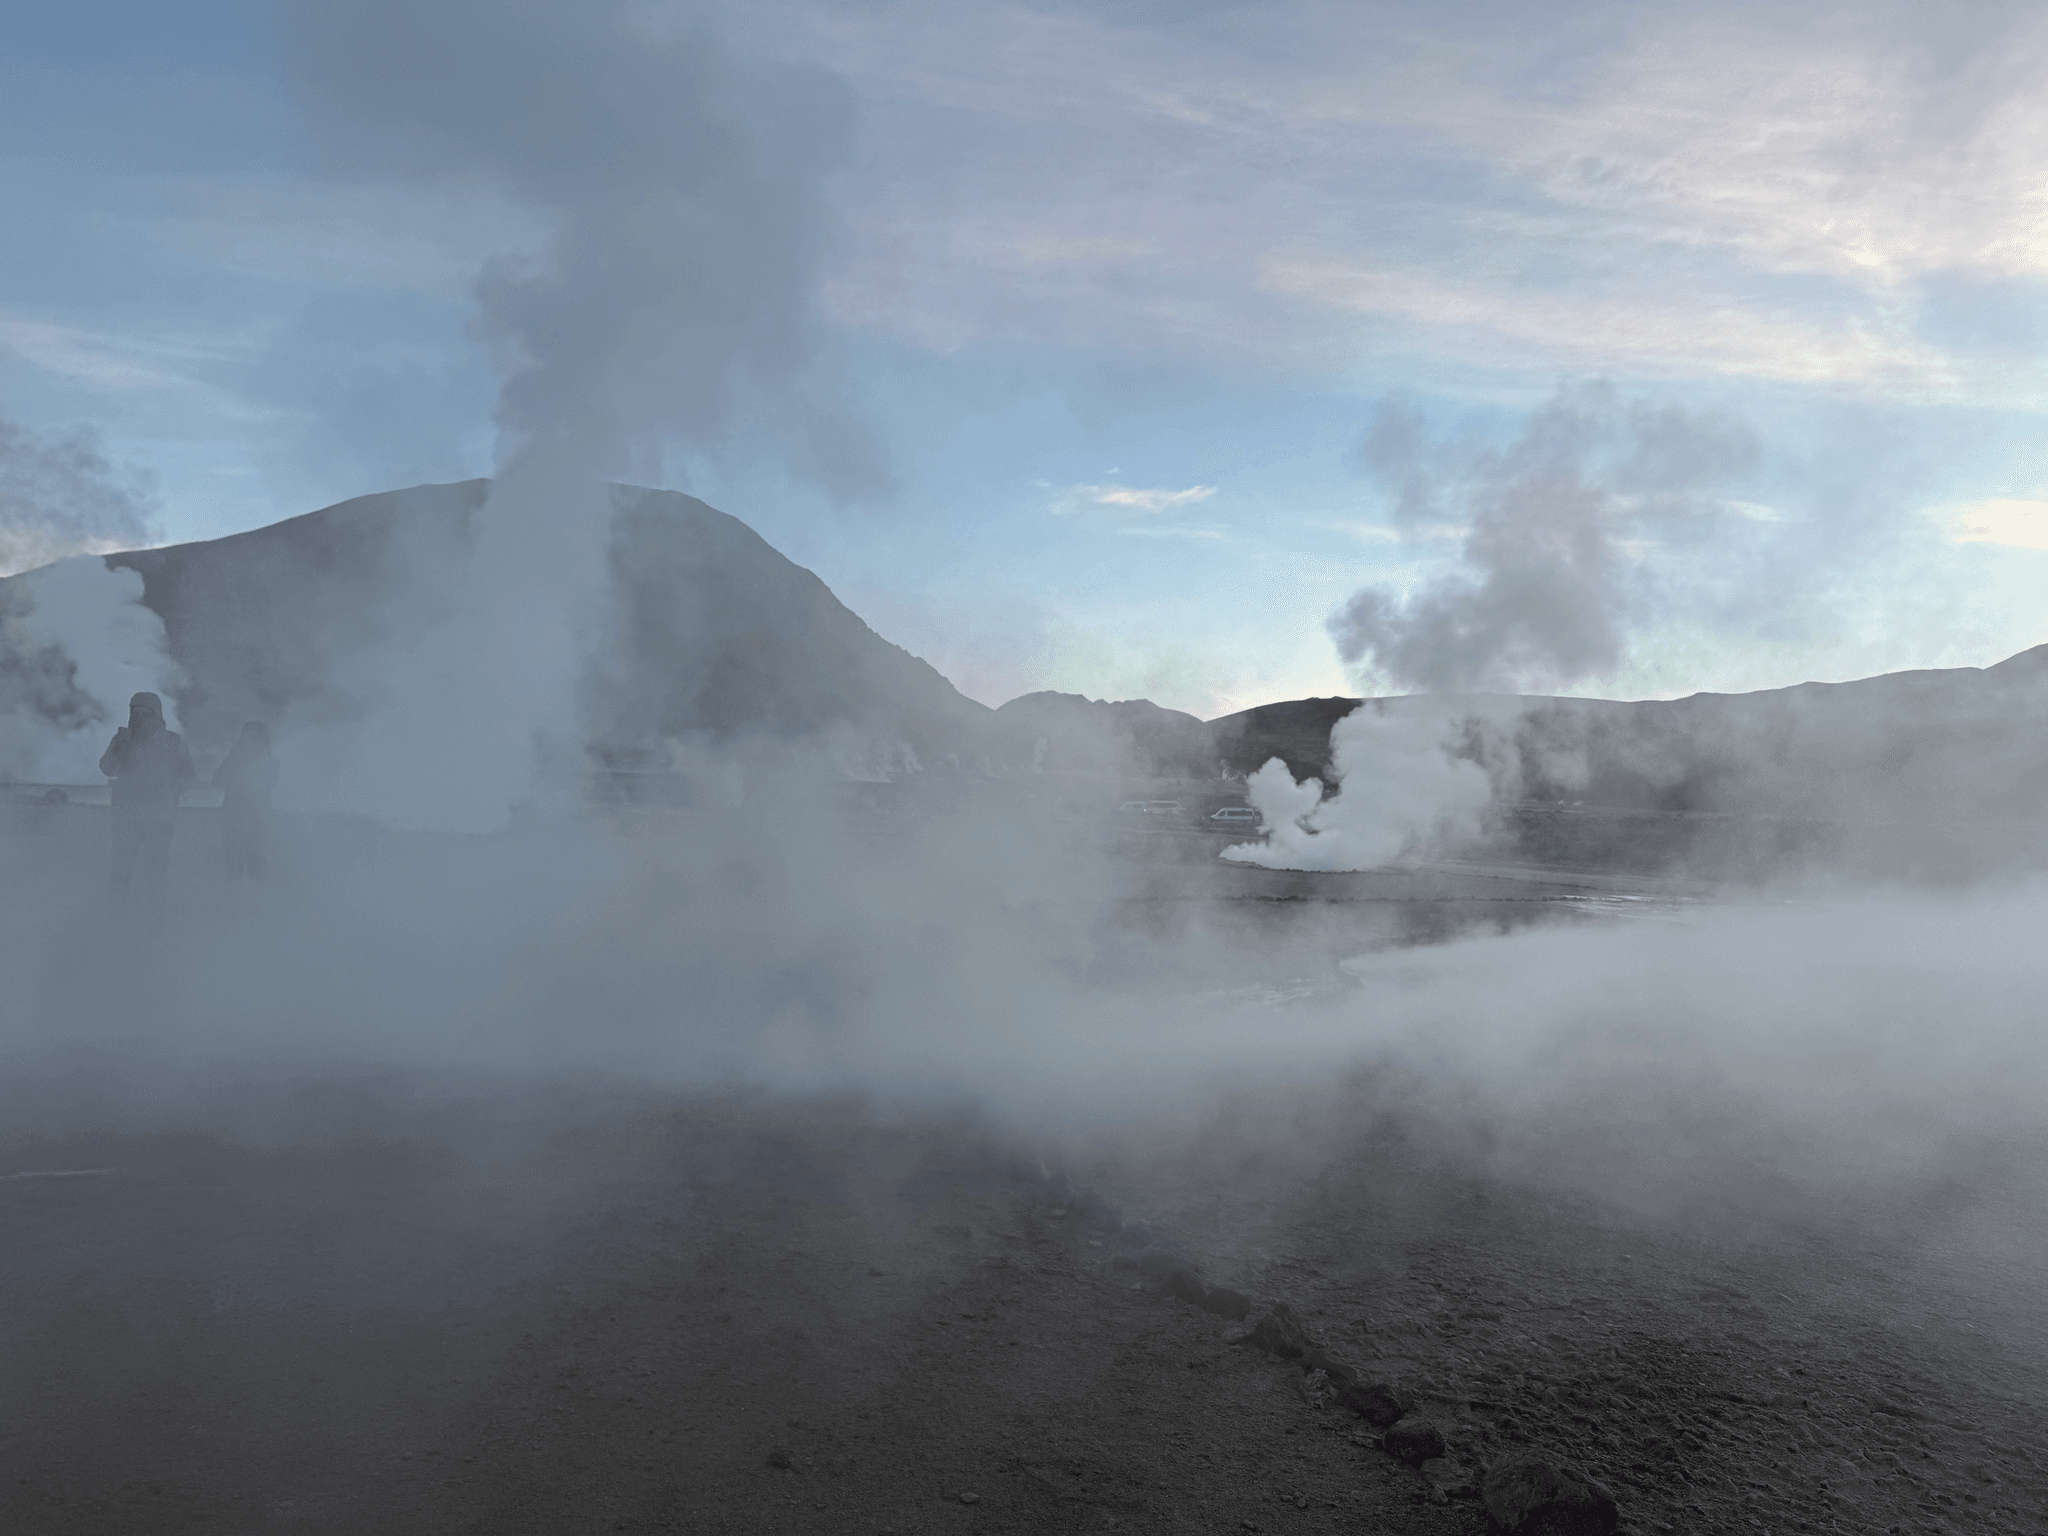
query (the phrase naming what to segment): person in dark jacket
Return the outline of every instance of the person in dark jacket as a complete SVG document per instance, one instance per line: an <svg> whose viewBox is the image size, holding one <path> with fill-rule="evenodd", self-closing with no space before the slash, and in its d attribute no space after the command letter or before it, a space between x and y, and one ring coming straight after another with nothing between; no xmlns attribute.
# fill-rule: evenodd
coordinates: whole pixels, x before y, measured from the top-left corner
<svg viewBox="0 0 2048 1536"><path fill-rule="evenodd" d="M229 878L261 879L266 872L271 816L271 799L279 768L270 748L267 726L258 720L243 725L239 738L213 774L213 783L223 790L220 819L224 857Z"/></svg>
<svg viewBox="0 0 2048 1536"><path fill-rule="evenodd" d="M196 778L183 737L166 729L160 697L152 692L138 692L131 697L129 724L116 732L98 767L112 782L112 852L109 881L110 894L116 901L128 897L140 864L142 893L152 909L160 909L165 893L171 842L182 793Z"/></svg>

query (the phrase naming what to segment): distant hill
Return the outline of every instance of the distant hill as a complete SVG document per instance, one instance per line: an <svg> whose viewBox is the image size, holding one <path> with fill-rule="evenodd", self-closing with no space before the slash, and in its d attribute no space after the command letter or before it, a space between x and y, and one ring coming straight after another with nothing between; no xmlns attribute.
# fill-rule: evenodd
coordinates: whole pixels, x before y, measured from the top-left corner
<svg viewBox="0 0 2048 1536"><path fill-rule="evenodd" d="M618 615L617 640L593 668L586 691L591 746L600 761L637 766L659 738L822 740L854 759L884 767L974 767L1002 736L988 707L964 697L930 665L878 636L812 573L785 558L739 520L679 493L619 487L612 498L610 568ZM435 620L435 589L469 542L490 483L476 479L360 497L270 526L220 539L110 555L106 563L140 573L145 604L163 619L169 650L190 679L175 695L181 722L196 746L219 751L247 718L289 730L295 722L334 722L360 710L375 682L358 663L375 649L384 654Z"/></svg>
<svg viewBox="0 0 2048 1536"><path fill-rule="evenodd" d="M1212 755L1238 776L1255 771L1274 756L1283 759L1297 778L1327 777L1331 762L1330 731L1335 724L1365 700L1340 696L1271 703L1206 722Z"/></svg>
<svg viewBox="0 0 2048 1536"><path fill-rule="evenodd" d="M1198 717L1141 700L1113 702L1048 691L1029 694L1008 701L994 713L1016 743L1029 743L1028 766L1039 771L1153 777L1217 777L1218 764L1209 730Z"/></svg>
<svg viewBox="0 0 2048 1536"><path fill-rule="evenodd" d="M1738 695L1698 694L1680 700L1627 702L1535 696L1423 695L1384 699L1311 699L1266 705L1207 723L1218 755L1240 773L1280 756L1298 776L1330 773L1329 728L1359 706L1484 723L1469 742L1472 754L1488 753L1498 781L1511 784L1518 799L1644 812L1853 817L1991 817L2048 814L2048 644L1989 667L1910 671L1837 684L1811 683Z"/></svg>
<svg viewBox="0 0 2048 1536"><path fill-rule="evenodd" d="M1963 878L1995 867L2034 868L2048 855L2048 645L1988 667L1904 672L1839 684L1812 683L1739 695L1701 694L1678 700L1630 702L1502 695L1308 699L1266 705L1206 723L1216 756L1239 774L1279 757L1296 777L1333 778L1330 728L1356 708L1440 719L1457 753L1484 764L1494 784L1493 851L1519 859L1613 869L1679 870L1709 878L1747 878L1800 868L1891 877ZM1372 793L1355 775L1345 792Z"/></svg>
<svg viewBox="0 0 2048 1536"><path fill-rule="evenodd" d="M1307 699L1272 703L1207 722L1142 700L1112 702L1050 692L1027 694L993 710L963 696L930 665L877 635L813 574L788 560L739 520L679 493L615 487L608 516L614 631L584 680L588 744L600 764L658 767L668 741L804 743L825 749L855 778L906 770L1209 779L1248 773L1277 756L1298 776L1330 776L1330 728L1356 707L1433 714L1456 723L1463 751L1485 760L1504 805L1645 817L1764 817L1914 822L2048 820L2048 645L1990 667L1897 673L1853 682L1644 702L1496 696ZM369 495L233 537L106 556L108 566L136 571L187 681L174 692L183 728L202 752L222 751L244 719L263 718L279 730L344 722L365 709L389 660L436 620L447 570L464 557L490 484L477 480ZM0 703L77 725L79 704L42 654L0 658ZM31 602L24 577L0 578L0 617Z"/></svg>

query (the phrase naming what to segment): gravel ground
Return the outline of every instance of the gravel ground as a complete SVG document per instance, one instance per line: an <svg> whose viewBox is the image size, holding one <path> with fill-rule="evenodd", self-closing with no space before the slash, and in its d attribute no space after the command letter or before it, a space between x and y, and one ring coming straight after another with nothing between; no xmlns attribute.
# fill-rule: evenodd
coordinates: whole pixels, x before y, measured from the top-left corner
<svg viewBox="0 0 2048 1536"><path fill-rule="evenodd" d="M9 1258L0 1313L0 1529L29 1533L220 1532L1480 1532L1494 1527L1473 1485L1518 1455L1575 1465L1613 1490L1623 1531L2048 1531L2037 1284L1850 1221L1705 1239L1465 1177L1396 1146L1368 1147L1287 1185L1132 1203L1121 1231L1090 1201L961 1124L883 1124L848 1106L699 1101L685 1104L562 1102L513 1114L385 1113L375 1133L259 1148L188 1137L17 1142L0 1159ZM1447 1443L1420 1471L1380 1449L1380 1428L1330 1397L1331 1379L1241 1341L1274 1302L1291 1308L1329 1363L1390 1384ZM1170 1292L1174 1262L1253 1298L1246 1321L1222 1318Z"/></svg>

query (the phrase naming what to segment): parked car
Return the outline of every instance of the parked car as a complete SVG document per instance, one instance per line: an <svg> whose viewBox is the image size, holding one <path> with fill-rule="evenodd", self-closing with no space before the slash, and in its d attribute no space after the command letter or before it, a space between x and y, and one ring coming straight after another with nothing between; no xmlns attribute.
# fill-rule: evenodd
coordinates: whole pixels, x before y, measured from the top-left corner
<svg viewBox="0 0 2048 1536"><path fill-rule="evenodd" d="M1233 806L1220 809L1210 815L1209 824L1215 831L1256 833L1262 826L1262 815L1256 808L1245 806Z"/></svg>

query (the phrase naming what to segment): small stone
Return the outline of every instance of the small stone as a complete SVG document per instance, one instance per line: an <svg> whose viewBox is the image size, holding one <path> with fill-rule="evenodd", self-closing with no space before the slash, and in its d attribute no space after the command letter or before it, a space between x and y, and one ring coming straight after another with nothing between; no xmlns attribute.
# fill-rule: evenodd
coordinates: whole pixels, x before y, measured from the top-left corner
<svg viewBox="0 0 2048 1536"><path fill-rule="evenodd" d="M1304 1371L1321 1369L1340 1390L1357 1382L1360 1376L1354 1368L1335 1359L1314 1343L1310 1341L1298 1363Z"/></svg>
<svg viewBox="0 0 2048 1536"><path fill-rule="evenodd" d="M1312 1408L1320 1409L1328 1405L1335 1396L1336 1390L1327 1373L1318 1368L1304 1374L1299 1385L1300 1392L1305 1402Z"/></svg>
<svg viewBox="0 0 2048 1536"><path fill-rule="evenodd" d="M974 1505L980 1503L980 1495L972 1492L962 1491L958 1496L959 1502L964 1505Z"/></svg>
<svg viewBox="0 0 2048 1536"><path fill-rule="evenodd" d="M1175 1268L1164 1276L1163 1284L1168 1293L1185 1302L1200 1307L1206 1302L1206 1291L1200 1280L1193 1271L1185 1268Z"/></svg>
<svg viewBox="0 0 2048 1536"><path fill-rule="evenodd" d="M1285 1303L1275 1303L1242 1340L1265 1352L1287 1358L1300 1358L1311 1341L1300 1321Z"/></svg>
<svg viewBox="0 0 2048 1536"><path fill-rule="evenodd" d="M777 1446L769 1451L766 1459L768 1466L779 1469L787 1469L791 1467L792 1463L790 1452L785 1448Z"/></svg>
<svg viewBox="0 0 2048 1536"><path fill-rule="evenodd" d="M1519 1457L1493 1468L1481 1479L1480 1492L1488 1515L1501 1527L1511 1533L1542 1533L1546 1536L1612 1536L1618 1526L1618 1510L1613 1496L1603 1486L1575 1468L1534 1457Z"/></svg>
<svg viewBox="0 0 2048 1536"><path fill-rule="evenodd" d="M1387 1382L1353 1382L1339 1391L1338 1402L1376 1427L1390 1426L1407 1417L1412 1406L1408 1399Z"/></svg>
<svg viewBox="0 0 2048 1536"><path fill-rule="evenodd" d="M1478 1489L1473 1473L1468 1467L1441 1456L1424 1460L1418 1469L1431 1488L1442 1493L1448 1499L1468 1499L1477 1497Z"/></svg>
<svg viewBox="0 0 2048 1536"><path fill-rule="evenodd" d="M1426 1461L1443 1456L1445 1443L1439 1430L1425 1418L1404 1417L1386 1429L1381 1444L1387 1452L1412 1465L1419 1466Z"/></svg>
<svg viewBox="0 0 2048 1536"><path fill-rule="evenodd" d="M1233 1321L1241 1321L1248 1317L1251 1309L1251 1300L1247 1295L1232 1289L1218 1287L1208 1290L1200 1304L1204 1310Z"/></svg>

